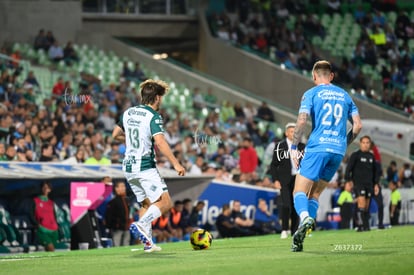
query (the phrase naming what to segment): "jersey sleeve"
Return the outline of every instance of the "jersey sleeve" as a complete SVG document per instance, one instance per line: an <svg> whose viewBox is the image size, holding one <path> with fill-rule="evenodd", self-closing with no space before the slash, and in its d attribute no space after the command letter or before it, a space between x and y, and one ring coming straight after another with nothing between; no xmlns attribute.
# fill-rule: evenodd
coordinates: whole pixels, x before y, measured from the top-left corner
<svg viewBox="0 0 414 275"><path fill-rule="evenodd" d="M150 127L151 135L154 136L158 134L163 134L164 132L163 124L163 120L161 116L159 115L154 115L152 119L151 118Z"/></svg>
<svg viewBox="0 0 414 275"><path fill-rule="evenodd" d="M302 95L301 104L299 110L299 114L302 113L310 114L312 107L312 94L310 89L309 91L305 92L303 96Z"/></svg>

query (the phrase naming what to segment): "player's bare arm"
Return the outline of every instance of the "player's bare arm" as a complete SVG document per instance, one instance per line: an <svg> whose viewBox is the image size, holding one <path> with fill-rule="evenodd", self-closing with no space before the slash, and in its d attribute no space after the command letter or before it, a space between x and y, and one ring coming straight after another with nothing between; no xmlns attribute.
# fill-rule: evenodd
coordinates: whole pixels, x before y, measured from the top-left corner
<svg viewBox="0 0 414 275"><path fill-rule="evenodd" d="M297 146L301 140L303 135L306 128L306 124L308 116L308 114L306 113L300 113L298 116L297 120L294 134L292 144L293 145Z"/></svg>
<svg viewBox="0 0 414 275"><path fill-rule="evenodd" d="M165 139L164 135L162 134L158 134L154 136L154 140L156 145L164 156L168 159L173 166L174 168L177 172L179 176L184 176L186 171L185 169L179 162L175 157L172 152L170 147Z"/></svg>
<svg viewBox="0 0 414 275"><path fill-rule="evenodd" d="M347 138L347 145L349 145L353 142L360 132L362 128L362 123L359 115L353 115L352 118L351 122L352 124L352 128L350 132L348 133Z"/></svg>
<svg viewBox="0 0 414 275"><path fill-rule="evenodd" d="M117 125L116 125L112 133L112 136L114 140L121 142L125 142L125 135L122 129L122 128Z"/></svg>
<svg viewBox="0 0 414 275"><path fill-rule="evenodd" d="M298 155L297 146L301 140L306 128L306 124L308 115L307 113L300 113L298 116L294 133L291 150L291 157L293 160L297 168L299 165L299 159Z"/></svg>

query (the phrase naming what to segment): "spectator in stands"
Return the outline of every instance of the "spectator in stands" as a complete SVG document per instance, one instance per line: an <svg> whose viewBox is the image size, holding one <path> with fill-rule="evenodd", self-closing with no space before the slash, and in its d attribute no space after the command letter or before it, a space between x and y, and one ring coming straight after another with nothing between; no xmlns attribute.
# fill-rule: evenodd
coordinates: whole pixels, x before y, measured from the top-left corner
<svg viewBox="0 0 414 275"><path fill-rule="evenodd" d="M21 54L19 50L17 50L13 52L10 57L12 60L10 64L11 65L11 69L13 69L15 70L15 74L19 74L21 70L21 67L20 62L22 58Z"/></svg>
<svg viewBox="0 0 414 275"><path fill-rule="evenodd" d="M17 161L17 153L15 148L14 145L8 145L6 149L6 153L7 161Z"/></svg>
<svg viewBox="0 0 414 275"><path fill-rule="evenodd" d="M220 120L221 122L225 122L229 120L230 119L234 119L236 116L234 109L230 101L223 101L223 103L220 109Z"/></svg>
<svg viewBox="0 0 414 275"><path fill-rule="evenodd" d="M61 77L58 77L57 81L54 85L52 89L52 98L57 99L61 98L62 96L65 92L65 87L63 77L59 76Z"/></svg>
<svg viewBox="0 0 414 275"><path fill-rule="evenodd" d="M250 102L246 102L245 107L243 109L245 116L245 117L247 121L251 120L255 117L257 116L257 110Z"/></svg>
<svg viewBox="0 0 414 275"><path fill-rule="evenodd" d="M203 225L199 226L199 215L205 206L205 205L204 201L198 201L196 205L192 208L189 219L188 224L190 226L194 229L199 227L204 228L205 225Z"/></svg>
<svg viewBox="0 0 414 275"><path fill-rule="evenodd" d="M125 246L129 245L130 241L130 236L129 227L132 221L130 214L130 208L131 206L126 194L126 184L122 181L117 181L113 187L115 195L115 197L111 199L107 205L105 216L105 226L109 229L111 233L114 246Z"/></svg>
<svg viewBox="0 0 414 275"><path fill-rule="evenodd" d="M135 62L135 65L134 70L131 71L129 76L134 80L137 81L141 82L147 80L147 78L145 74L141 68L140 64L139 62Z"/></svg>
<svg viewBox="0 0 414 275"><path fill-rule="evenodd" d="M96 148L95 149L93 152L93 156L92 156L85 160L84 164L97 165L110 165L111 163L111 162L107 157L103 156L103 148L100 146Z"/></svg>
<svg viewBox="0 0 414 275"><path fill-rule="evenodd" d="M45 181L41 183L41 194L34 198L34 201L31 219L36 228L36 232L37 238L39 243L44 246L46 251L54 251L59 238L58 227L55 210L55 204L49 197L49 195L52 190L52 186L50 182Z"/></svg>
<svg viewBox="0 0 414 275"><path fill-rule="evenodd" d="M58 62L64 59L64 55L62 47L60 46L59 45L57 40L55 40L53 44L50 47L48 51L48 53L49 59L55 62Z"/></svg>
<svg viewBox="0 0 414 275"><path fill-rule="evenodd" d="M29 103L35 104L36 103L35 101L36 99L34 94L33 85L28 83L23 86L24 91L23 98Z"/></svg>
<svg viewBox="0 0 414 275"><path fill-rule="evenodd" d="M53 31L48 30L46 34L45 38L46 36L47 46L47 50L55 44L56 40L52 32Z"/></svg>
<svg viewBox="0 0 414 275"><path fill-rule="evenodd" d="M127 78L131 76L131 70L130 70L128 61L124 61L122 70L121 75L123 77Z"/></svg>
<svg viewBox="0 0 414 275"><path fill-rule="evenodd" d="M399 170L398 175L400 186L406 188L411 188L413 185L413 176L412 171L410 167L410 163L404 163L402 168Z"/></svg>
<svg viewBox="0 0 414 275"><path fill-rule="evenodd" d="M177 124L176 122L168 122L166 126L166 130L164 134L167 142L171 147L174 147L181 139L180 134L179 136Z"/></svg>
<svg viewBox="0 0 414 275"><path fill-rule="evenodd" d="M355 200L352 194L353 184L351 181L347 181L349 182L345 182L343 191L340 194L337 201L337 204L340 208L340 217L341 215L340 229L350 229L351 223L353 216L356 199Z"/></svg>
<svg viewBox="0 0 414 275"><path fill-rule="evenodd" d="M244 174L244 176L249 183L252 179L258 165L258 158L257 153L253 145L252 141L249 137L245 137L243 140L242 147L239 151L239 165L241 174Z"/></svg>
<svg viewBox="0 0 414 275"><path fill-rule="evenodd" d="M41 155L39 159L40 162L45 162L56 161L57 159L57 158L54 154L53 147L51 144L47 143L43 143L41 147Z"/></svg>
<svg viewBox="0 0 414 275"><path fill-rule="evenodd" d="M170 219L171 231L170 231L172 235L175 240L182 240L183 237L182 220L183 202L179 200L175 200L173 208L172 207L170 211Z"/></svg>
<svg viewBox="0 0 414 275"><path fill-rule="evenodd" d="M271 109L270 109L265 101L263 101L261 106L258 108L257 117L264 120L272 122L274 122L274 115Z"/></svg>
<svg viewBox="0 0 414 275"><path fill-rule="evenodd" d="M198 155L196 158L195 162L192 164L189 170L189 173L193 175L202 175L203 171L202 170L205 163L204 160L204 156L202 155Z"/></svg>
<svg viewBox="0 0 414 275"><path fill-rule="evenodd" d="M74 62L78 62L79 60L79 59L71 41L68 41L64 49L63 50L63 54L66 65L71 66Z"/></svg>
<svg viewBox="0 0 414 275"><path fill-rule="evenodd" d="M181 224L180 224L183 231L184 239L185 239L190 236L187 234L192 232L192 227L189 223L192 209L192 200L189 198L187 198L182 201L183 205L183 209L181 215Z"/></svg>
<svg viewBox="0 0 414 275"><path fill-rule="evenodd" d="M398 183L393 181L390 181L388 186L391 191L391 198L389 207L390 219L390 224L393 225L398 225L399 223L399 218L401 207L401 194L399 190L398 189Z"/></svg>
<svg viewBox="0 0 414 275"><path fill-rule="evenodd" d="M160 217L152 222L152 236L156 239L157 243L160 243L169 241L172 236L170 232L171 228L170 221L170 214L172 214L168 211L164 213L160 216Z"/></svg>
<svg viewBox="0 0 414 275"><path fill-rule="evenodd" d="M73 145L73 135L71 131L66 131L63 135L62 139L58 142L55 148L56 153L58 156L60 161L61 161L70 157L75 153L75 149Z"/></svg>
<svg viewBox="0 0 414 275"><path fill-rule="evenodd" d="M233 218L231 216L231 209L229 205L230 204L225 204L222 206L222 210L221 214L217 217L216 222L216 226L219 233L219 236L223 238L235 237L248 236L254 235L250 230L246 230L242 228L241 228L235 223Z"/></svg>
<svg viewBox="0 0 414 275"><path fill-rule="evenodd" d="M38 86L36 87L40 88L40 86L33 71L29 71L28 75L25 81L23 82L30 84L34 86Z"/></svg>
<svg viewBox="0 0 414 275"><path fill-rule="evenodd" d="M15 147L17 155L17 161L25 162L32 161L31 156L32 158L32 151L27 148L25 139L23 137L17 139L17 142Z"/></svg>
<svg viewBox="0 0 414 275"><path fill-rule="evenodd" d="M71 164L80 164L85 162L85 151L83 147L81 145L77 150L74 156L72 156L62 161L62 163Z"/></svg>
<svg viewBox="0 0 414 275"><path fill-rule="evenodd" d="M255 214L254 221L255 227L259 234L269 234L273 233L280 232L280 226L277 217L268 209L268 205L265 199L259 198L258 201L258 205Z"/></svg>
<svg viewBox="0 0 414 275"><path fill-rule="evenodd" d="M6 147L4 143L0 142L0 161L7 161L8 159L7 155L6 154Z"/></svg>
<svg viewBox="0 0 414 275"><path fill-rule="evenodd" d="M206 103L204 98L200 92L200 89L197 87L195 87L193 91L193 96L192 94L193 102L193 108L196 110L200 110L206 106Z"/></svg>
<svg viewBox="0 0 414 275"><path fill-rule="evenodd" d="M211 87L209 87L207 91L207 93L204 97L204 101L210 109L213 109L217 107L217 98L213 93L213 91Z"/></svg>
<svg viewBox="0 0 414 275"><path fill-rule="evenodd" d="M49 47L47 39L45 35L45 33L43 29L41 29L38 34L35 38L34 43L34 49L36 50L43 49L41 50L47 51Z"/></svg>
<svg viewBox="0 0 414 275"><path fill-rule="evenodd" d="M398 182L399 181L398 174L398 170L396 161L392 160L387 168L386 173L386 178L387 182L394 181L394 182Z"/></svg>
<svg viewBox="0 0 414 275"><path fill-rule="evenodd" d="M234 200L232 206L231 217L234 221L235 224L241 229L246 232L249 232L249 234L255 234L254 220L251 219L246 217L241 211L241 202L238 200Z"/></svg>

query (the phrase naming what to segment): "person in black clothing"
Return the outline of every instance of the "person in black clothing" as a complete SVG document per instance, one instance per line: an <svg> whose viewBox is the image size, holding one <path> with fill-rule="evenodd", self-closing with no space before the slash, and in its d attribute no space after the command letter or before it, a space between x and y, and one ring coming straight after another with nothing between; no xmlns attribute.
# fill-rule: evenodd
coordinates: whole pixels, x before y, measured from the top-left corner
<svg viewBox="0 0 414 275"><path fill-rule="evenodd" d="M48 143L43 143L41 149L41 155L39 159L40 162L49 162L54 160L53 147L52 145Z"/></svg>
<svg viewBox="0 0 414 275"><path fill-rule="evenodd" d="M194 229L200 227L204 228L205 225L203 225L199 226L198 222L199 218L199 214L202 209L203 209L205 205L204 201L198 201L197 203L192 209L189 219L188 224Z"/></svg>
<svg viewBox="0 0 414 275"><path fill-rule="evenodd" d="M298 217L293 205L293 192L297 170L296 166L291 161L289 149L292 143L296 123L288 123L285 127L285 139L276 144L270 168L270 173L277 189L280 189L280 196L278 200L278 207L280 207L280 217L282 221L282 229L281 238L286 239L289 234L296 231L298 224ZM299 152L303 152L305 145L299 142L298 147ZM290 233L289 230L289 219L290 221Z"/></svg>
<svg viewBox="0 0 414 275"><path fill-rule="evenodd" d="M119 181L115 183L114 188L115 197L108 203L107 208L105 214L105 224L108 229L110 229L114 246L125 246L129 245L130 241L130 236L129 227L132 220L130 216L130 203L126 195L126 186L123 181Z"/></svg>
<svg viewBox="0 0 414 275"><path fill-rule="evenodd" d="M378 208L378 229L384 229L383 221L384 211L384 206L382 193L382 189L380 184L375 184L374 189L374 193L373 198L377 204Z"/></svg>
<svg viewBox="0 0 414 275"><path fill-rule="evenodd" d="M369 207L370 199L373 193L374 184L378 184L378 173L376 173L376 166L374 156L369 150L371 145L371 138L368 136L364 136L360 138L360 149L351 155L346 169L345 178L346 181L352 181L354 185L354 189L357 197L357 220L358 232L370 230L369 225Z"/></svg>
<svg viewBox="0 0 414 275"><path fill-rule="evenodd" d="M231 216L232 211L229 205L230 204L224 204L222 208L222 212L218 217L216 221L216 226L219 233L220 237L224 238L233 237L249 236L253 234L248 230L243 229L236 225L233 218Z"/></svg>
<svg viewBox="0 0 414 275"><path fill-rule="evenodd" d="M252 235L256 234L257 231L255 227L254 220L251 219L246 217L241 211L241 202L238 200L234 200L232 206L231 218L232 218L234 222L239 228L247 233L247 234Z"/></svg>
<svg viewBox="0 0 414 275"><path fill-rule="evenodd" d="M258 109L257 117L263 120L269 121L271 122L275 121L273 112L272 111L268 106L266 102L262 102L262 104Z"/></svg>

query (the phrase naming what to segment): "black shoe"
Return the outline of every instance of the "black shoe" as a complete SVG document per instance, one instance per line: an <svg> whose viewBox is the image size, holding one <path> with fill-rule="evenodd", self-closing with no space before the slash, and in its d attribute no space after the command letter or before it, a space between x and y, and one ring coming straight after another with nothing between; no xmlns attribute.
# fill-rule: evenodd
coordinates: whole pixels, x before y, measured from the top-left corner
<svg viewBox="0 0 414 275"><path fill-rule="evenodd" d="M357 227L356 233L357 232L363 232L364 231L363 227Z"/></svg>
<svg viewBox="0 0 414 275"><path fill-rule="evenodd" d="M303 251L303 242L306 236L306 232L311 228L312 228L315 222L313 218L309 217L306 217L300 225L298 229L293 236L293 241L291 249L292 252L299 252Z"/></svg>
<svg viewBox="0 0 414 275"><path fill-rule="evenodd" d="M384 225L380 225L379 224L378 229L385 229Z"/></svg>

